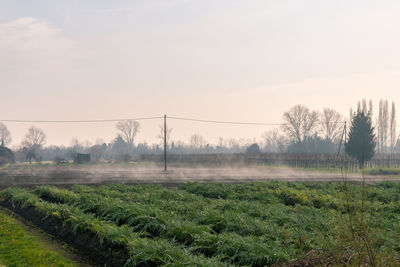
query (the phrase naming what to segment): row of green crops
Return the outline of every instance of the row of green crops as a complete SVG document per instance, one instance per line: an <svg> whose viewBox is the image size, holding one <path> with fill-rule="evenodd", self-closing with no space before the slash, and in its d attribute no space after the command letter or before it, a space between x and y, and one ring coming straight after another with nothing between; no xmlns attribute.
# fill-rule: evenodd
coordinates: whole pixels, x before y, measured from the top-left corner
<svg viewBox="0 0 400 267"><path fill-rule="evenodd" d="M127 224L138 230L145 231L154 236L160 236L167 239L174 239L187 246L194 252L200 252L208 256L224 254L231 263L241 264L264 265L278 261L285 261L319 247L321 233L329 232L329 215L326 211L302 206L293 207L284 205L280 203L269 205L252 201L215 199L204 198L181 190L168 190L155 186L137 186L133 187L118 185L110 185L97 188L84 186L73 187L71 191L48 186L36 188L36 192L43 197L75 205L104 219L111 220L119 224ZM235 253L240 250L240 254Z"/></svg>
<svg viewBox="0 0 400 267"><path fill-rule="evenodd" d="M327 249L349 244L325 243L330 239L338 239L338 231L345 231L344 235L350 235L349 214L353 217L353 224L359 223L365 224L373 239L372 244L377 251L381 251L398 253L400 249L400 182L384 182L364 187L360 185L352 185L341 183L317 183L283 182L272 181L263 183L229 184L213 184L187 183L181 186L180 190L201 196L218 199L222 198L228 200L242 199L248 201L264 204L269 207L278 207L280 202L286 205L286 213L288 207L293 206L297 208L306 207L300 213L310 217L312 221L322 219L321 215L326 211L330 219L329 227L331 231L318 231L319 222L313 225L309 223L308 231L323 233L325 237L320 244L325 244ZM295 203L287 201L287 195L297 195L292 199L296 199ZM314 205L317 198L323 205ZM357 228L352 224L351 228Z"/></svg>
<svg viewBox="0 0 400 267"><path fill-rule="evenodd" d="M186 246L194 253L202 253L207 256L216 256L230 263L241 265L263 266L278 261L284 261L289 259L288 251L294 250L295 244L287 244L287 251L281 250L282 244L276 239L274 232L265 224L258 223L260 235L253 235L249 232L247 236L241 236L233 230L241 231L241 227L252 227L251 223L255 222L254 218L241 217L230 215L233 223L215 213L206 212L210 221L205 220L201 215L196 219L192 221L171 209L164 209L153 202L161 203L159 199L155 201L157 195L152 194L153 203L146 201L141 202L139 197L132 200L132 196L122 199L126 194L105 187L93 189L82 187L76 187L72 191L80 191L80 194L48 186L37 187L35 192L45 198L49 198L73 205L85 211L96 214L99 218L112 221L120 225L128 225L137 231L146 232L149 236L177 241ZM217 234L214 227L223 221L228 230ZM272 238L275 242L266 242ZM218 219L211 219L213 214ZM163 190L155 190L160 192Z"/></svg>
<svg viewBox="0 0 400 267"><path fill-rule="evenodd" d="M269 182L269 183L251 183L238 185L226 184L185 184L178 190L168 190L159 186L149 185L135 186L111 185L99 187L77 186L69 190L58 189L54 187L40 187L36 189L37 194L74 205L103 219L114 221L118 224L127 224L139 231L143 231L154 237L160 237L170 240L175 240L186 246L193 252L200 252L207 256L224 255L224 260L236 264L261 265L296 258L313 250L319 250L324 247L335 248L337 213L342 197L343 184L313 184ZM395 211L396 187L389 184L383 184L368 188L368 199L375 200L374 207L379 212ZM390 235L390 231L380 233L380 241L385 246L396 247L395 235ZM370 221L371 226L390 225L390 217L385 214ZM297 203L288 203L286 195L296 195L298 199L314 200ZM315 199L322 198L337 204L315 205ZM268 257L254 257L262 252ZM386 202L378 202L379 198ZM351 186L352 190L359 188ZM231 242L237 240L242 242ZM237 255L239 249L241 254ZM259 250L263 247L264 251Z"/></svg>
<svg viewBox="0 0 400 267"><path fill-rule="evenodd" d="M189 183L181 186L180 189L209 198L234 199L256 201L267 203L275 202L276 203L282 203L286 205L294 205L313 206L317 208L326 207L336 209L338 204L339 200L332 195L331 192L327 192L324 187L314 184L309 187L305 184L299 183L288 183L270 182L268 183L252 183L236 185L238 184L215 184L215 186L207 186L207 184ZM341 186L337 184L329 184L336 188Z"/></svg>
<svg viewBox="0 0 400 267"><path fill-rule="evenodd" d="M342 249L348 251L348 214L353 213L355 222L368 211L367 219L369 231L373 232L371 243L375 250L385 254L396 253L400 250L400 205L400 184L387 182L364 188L352 185L345 186L340 183L300 183L271 181L263 183L230 184L208 183L187 183L176 189L168 189L154 185L107 185L96 187L77 185L68 190L50 186L39 186L31 192L18 189L8 189L2 194L14 202L26 194L30 196L23 200L19 204L34 206L37 210L50 216L57 216L66 222L72 224L77 231L92 231L100 237L127 247L132 254L130 263L134 265L141 262L155 262L159 264L174 264L184 262L215 266L223 264L242 266L262 266L289 261L309 255L331 255ZM176 254L162 253L156 249L161 248L177 249ZM365 199L362 213L358 212L361 197ZM131 247L132 243L148 244ZM74 212L72 220L69 212ZM41 205L47 206L42 210Z"/></svg>
<svg viewBox="0 0 400 267"><path fill-rule="evenodd" d="M212 259L199 255L193 255L186 249L181 246L168 242L162 239L152 239L144 237L144 233L132 231L134 230L126 225L118 226L110 221L102 220L89 213L84 212L77 207L65 204L52 203L42 200L36 195L23 189L15 188L11 188L2 192L2 196L9 201L22 207L33 207L40 213L44 215L56 217L71 225L75 233L80 232L91 232L97 235L102 241L106 240L113 244L126 247L131 255L126 265L133 266L142 265L146 266L163 265L174 265L177 263L184 265L215 266L221 263L216 259Z"/></svg>
<svg viewBox="0 0 400 267"><path fill-rule="evenodd" d="M279 192L290 192L298 195L299 200L295 204L310 205L314 206L312 200L319 198L326 204L320 207L334 208L330 202L334 202L338 203L343 199L341 195L344 189L344 183L320 183L298 182L284 182L270 181L272 182L258 183L232 184L217 183L215 184L203 183L188 183L181 185L179 189L189 192L211 198L234 199L254 200L264 202L276 201L284 203L286 202L284 196ZM400 200L400 183L387 181L374 185L369 185L366 189L369 195L368 200L376 200L387 203ZM347 185L352 190L360 191L362 187L358 186ZM299 199L306 199L309 201L302 201ZM322 200L327 198L327 202ZM285 203L291 205L292 203Z"/></svg>

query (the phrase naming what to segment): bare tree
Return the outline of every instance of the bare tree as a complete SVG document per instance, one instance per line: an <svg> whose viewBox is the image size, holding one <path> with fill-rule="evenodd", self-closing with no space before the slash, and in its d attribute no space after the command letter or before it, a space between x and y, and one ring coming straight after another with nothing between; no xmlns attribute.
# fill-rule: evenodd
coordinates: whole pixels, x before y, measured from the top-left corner
<svg viewBox="0 0 400 267"><path fill-rule="evenodd" d="M224 141L223 137L219 137L218 140L217 146L221 148L224 146Z"/></svg>
<svg viewBox="0 0 400 267"><path fill-rule="evenodd" d="M28 129L28 133L26 134L24 139L22 142L26 156L26 160L27 158L31 164L32 159L37 159L37 153L41 146L45 144L46 136L43 131L39 128L33 126Z"/></svg>
<svg viewBox="0 0 400 267"><path fill-rule="evenodd" d="M274 153L281 152L285 142L283 136L279 134L279 130L278 129L274 129L263 133L262 136L261 136L264 141L264 150Z"/></svg>
<svg viewBox="0 0 400 267"><path fill-rule="evenodd" d="M91 159L96 162L100 160L102 158L103 154L103 150L102 145L99 145L97 144L90 147L89 152L90 150Z"/></svg>
<svg viewBox="0 0 400 267"><path fill-rule="evenodd" d="M164 143L164 125L159 125L159 133L156 137L160 140L160 144L163 145ZM169 128L167 125L166 130L166 140L167 146L169 143L172 130L172 128Z"/></svg>
<svg viewBox="0 0 400 267"><path fill-rule="evenodd" d="M298 142L304 141L313 134L314 134L319 120L319 116L318 112L314 111L310 111L308 107L301 105L297 105L293 107L288 111L283 114L284 123L282 126L283 130L287 133L288 137Z"/></svg>
<svg viewBox="0 0 400 267"><path fill-rule="evenodd" d="M387 146L389 125L388 101L386 100L381 99L379 103L378 125L378 149L381 153L385 152Z"/></svg>
<svg viewBox="0 0 400 267"><path fill-rule="evenodd" d="M11 135L5 124L4 124L0 122L0 146L7 146L11 141L12 140Z"/></svg>
<svg viewBox="0 0 400 267"><path fill-rule="evenodd" d="M73 137L71 140L71 149L70 154L69 156L73 159L75 159L77 153L80 152L84 151L84 147L82 143L79 141L77 137Z"/></svg>
<svg viewBox="0 0 400 267"><path fill-rule="evenodd" d="M379 102L379 106L377 122L377 147L378 153L380 153L382 149L382 130L382 98Z"/></svg>
<svg viewBox="0 0 400 267"><path fill-rule="evenodd" d="M205 144L206 142L202 135L197 134L193 134L192 136L191 134L190 140L190 144L192 148L202 148Z"/></svg>
<svg viewBox="0 0 400 267"><path fill-rule="evenodd" d="M359 100L358 105L358 110L360 110L366 114L367 112L367 103L366 99L362 99L361 103Z"/></svg>
<svg viewBox="0 0 400 267"><path fill-rule="evenodd" d="M226 141L226 145L228 148L232 148L240 146L239 145L239 141L234 138L228 138Z"/></svg>
<svg viewBox="0 0 400 267"><path fill-rule="evenodd" d="M396 113L395 104L396 103L392 102L392 105L390 117L390 152L393 153L396 143L397 139L396 126Z"/></svg>
<svg viewBox="0 0 400 267"><path fill-rule="evenodd" d="M137 133L139 132L140 128L140 124L137 122L133 120L122 120L124 121L119 121L116 126L117 129L121 132L121 136L127 144L132 145L134 144L134 140Z"/></svg>
<svg viewBox="0 0 400 267"><path fill-rule="evenodd" d="M369 106L368 111L372 119L373 115L373 104L372 100L369 100Z"/></svg>
<svg viewBox="0 0 400 267"><path fill-rule="evenodd" d="M389 126L390 128L389 121L389 113L388 102L389 101L385 100L383 106L383 113L382 111L383 119L383 131L382 135L383 137L383 144L382 142L383 146L384 144L383 151L387 149L388 144Z"/></svg>
<svg viewBox="0 0 400 267"><path fill-rule="evenodd" d="M32 147L37 146L39 147L45 144L46 136L43 131L39 128L33 126L28 129L28 133L25 136L25 138L22 143L26 147Z"/></svg>
<svg viewBox="0 0 400 267"><path fill-rule="evenodd" d="M321 116L321 126L322 132L326 140L332 143L334 143L338 142L341 136L343 123L343 119L342 115L338 112L332 109L328 108L324 108L324 109Z"/></svg>

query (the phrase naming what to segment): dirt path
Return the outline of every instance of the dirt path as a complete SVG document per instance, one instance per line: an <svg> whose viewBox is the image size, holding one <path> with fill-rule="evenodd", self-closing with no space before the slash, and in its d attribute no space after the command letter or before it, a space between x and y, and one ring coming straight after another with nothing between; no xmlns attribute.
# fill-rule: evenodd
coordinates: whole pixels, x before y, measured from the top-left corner
<svg viewBox="0 0 400 267"><path fill-rule="evenodd" d="M315 182L336 181L343 181L343 175L339 172L325 172L300 170L281 167L220 167L216 168L202 167L170 167L167 172L163 172L161 166L147 165L132 165L67 165L65 166L53 165L31 166L27 165L11 165L4 169L0 170L0 187L23 185L52 184L79 184L114 183L151 183L176 184L189 181L208 182L212 181L225 182L263 181L272 179L286 181L311 181ZM367 182L378 182L386 180L400 180L400 177L381 176L366 176ZM350 181L362 181L361 174L349 174L347 178Z"/></svg>

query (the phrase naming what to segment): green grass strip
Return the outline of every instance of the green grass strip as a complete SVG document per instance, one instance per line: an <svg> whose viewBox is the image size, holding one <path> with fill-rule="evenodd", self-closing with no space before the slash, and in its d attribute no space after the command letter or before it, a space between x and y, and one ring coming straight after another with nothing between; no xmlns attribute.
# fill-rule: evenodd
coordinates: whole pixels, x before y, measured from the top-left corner
<svg viewBox="0 0 400 267"><path fill-rule="evenodd" d="M0 266L78 266L77 264L65 258L64 256L60 255L56 252L49 250L41 240L24 231L14 218L9 216L0 210Z"/></svg>

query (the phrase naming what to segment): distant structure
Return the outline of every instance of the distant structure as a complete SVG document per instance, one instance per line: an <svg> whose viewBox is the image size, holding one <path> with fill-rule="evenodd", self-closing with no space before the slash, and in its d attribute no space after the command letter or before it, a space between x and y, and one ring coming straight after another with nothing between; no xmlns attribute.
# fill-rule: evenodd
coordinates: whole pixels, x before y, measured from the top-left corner
<svg viewBox="0 0 400 267"><path fill-rule="evenodd" d="M260 154L261 152L260 148L259 148L258 144L255 143L246 148L246 154Z"/></svg>
<svg viewBox="0 0 400 267"><path fill-rule="evenodd" d="M11 150L4 146L0 146L0 166L9 163L15 163L15 160L13 152Z"/></svg>
<svg viewBox="0 0 400 267"><path fill-rule="evenodd" d="M75 159L74 162L78 164L90 163L89 162L91 161L91 157L90 154L82 153L76 153Z"/></svg>

